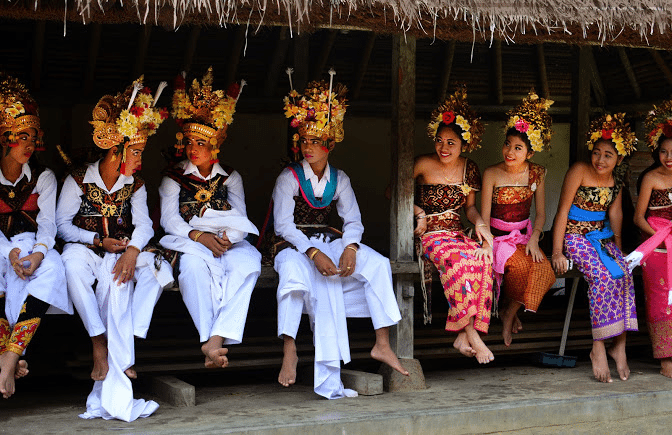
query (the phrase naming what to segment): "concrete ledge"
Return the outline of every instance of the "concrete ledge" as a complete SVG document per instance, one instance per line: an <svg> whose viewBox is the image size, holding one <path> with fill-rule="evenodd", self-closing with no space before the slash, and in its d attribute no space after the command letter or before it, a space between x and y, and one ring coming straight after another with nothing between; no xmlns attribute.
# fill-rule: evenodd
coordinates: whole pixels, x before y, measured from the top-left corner
<svg viewBox="0 0 672 435"><path fill-rule="evenodd" d="M426 386L424 374L420 363L418 359L399 358L401 365L409 372L409 376L405 376L390 367L386 364L382 364L379 371L383 378L383 386L385 391L391 392L414 391L426 390Z"/></svg>
<svg viewBox="0 0 672 435"><path fill-rule="evenodd" d="M153 377L147 378L146 390L155 395L162 400L176 407L190 407L195 406L195 387L173 376L161 376Z"/></svg>
<svg viewBox="0 0 672 435"><path fill-rule="evenodd" d="M383 375L352 370L342 369L341 372L341 380L345 387L357 391L358 394L367 396L383 394Z"/></svg>

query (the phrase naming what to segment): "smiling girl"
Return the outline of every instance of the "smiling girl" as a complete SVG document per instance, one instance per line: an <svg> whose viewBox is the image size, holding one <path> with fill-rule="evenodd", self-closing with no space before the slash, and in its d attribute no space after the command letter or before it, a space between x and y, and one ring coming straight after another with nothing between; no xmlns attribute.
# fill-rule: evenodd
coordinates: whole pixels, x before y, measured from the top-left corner
<svg viewBox="0 0 672 435"><path fill-rule="evenodd" d="M55 212L57 181L52 171L39 166L31 157L42 145L42 133L37 105L24 87L15 79L0 73L0 229L3 233L0 237L0 393L6 399L15 393L15 380L28 374L26 360L19 360L35 333L50 305L62 312L74 313L67 294L63 264L57 251L53 249L56 235Z"/></svg>
<svg viewBox="0 0 672 435"><path fill-rule="evenodd" d="M475 206L476 191L481 189L480 174L477 165L472 161L461 156L462 151L470 152L479 147L483 127L475 113L468 106L465 89L460 89L436 109L428 126L428 134L434 142L435 153L419 156L414 165L416 188L414 212L417 223L414 233L419 240L419 254L424 259L431 261L438 269L449 307L445 330L459 333L453 346L466 356L475 356L479 363L484 364L494 360L494 356L481 339L479 333L487 333L489 327L493 298L492 250L481 248L478 243L465 235L460 219L460 209L463 209L469 221L475 225L476 235L486 248L491 247L492 235ZM422 286L425 297L425 321L431 321L431 270L425 269L425 281Z"/></svg>
<svg viewBox="0 0 672 435"><path fill-rule="evenodd" d="M566 273L570 258L589 284L590 313L593 339L593 347L590 355L595 378L602 382L612 382L604 340L614 338L609 354L616 362L619 377L626 381L630 374L625 349L627 331L637 331L633 280L621 253L622 201L622 180L614 176L614 169L637 147L635 135L624 120L625 114L620 114L606 115L592 122L588 134L587 146L591 152L589 163L577 162L568 171L565 177L553 230L553 245L552 264L558 274Z"/></svg>
<svg viewBox="0 0 672 435"><path fill-rule="evenodd" d="M644 237L649 239L625 259L630 259L639 253L637 264L642 263L647 320L653 351L653 356L661 362L661 374L672 379L672 302L670 286L672 271L669 255L672 245L670 233L672 229L672 120L672 99L650 111L645 123L649 132L647 139L655 163L640 176L641 184L634 219L635 224L640 228Z"/></svg>
<svg viewBox="0 0 672 435"><path fill-rule="evenodd" d="M502 335L506 346L512 343L512 334L523 328L516 314L522 305L526 311L536 312L542 299L555 281L555 275L548 260L538 244L545 222L545 167L528 161L535 153L541 151L551 143L551 119L546 109L554 102L538 97L533 91L519 106L510 111L505 140L502 150L504 161L484 170L481 204L481 213L483 220L490 223L494 237L494 269L497 274L497 281L507 304L501 316L503 325ZM536 212L534 224L530 221L530 213L533 200Z"/></svg>

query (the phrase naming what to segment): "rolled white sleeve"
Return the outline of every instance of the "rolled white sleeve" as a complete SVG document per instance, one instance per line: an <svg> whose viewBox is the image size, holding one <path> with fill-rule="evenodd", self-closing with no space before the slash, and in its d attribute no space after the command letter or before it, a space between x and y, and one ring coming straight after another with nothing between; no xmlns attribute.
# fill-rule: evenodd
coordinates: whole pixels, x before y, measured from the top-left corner
<svg viewBox="0 0 672 435"><path fill-rule="evenodd" d="M182 217L179 211L179 197L180 187L177 182L168 177L164 177L159 188L161 211L161 215L160 222L166 233L172 235L184 237L188 238L189 232L193 229Z"/></svg>
<svg viewBox="0 0 672 435"><path fill-rule="evenodd" d="M336 205L337 211L343 222L343 234L342 238L345 246L354 243L360 244L364 228L361 219L361 214L349 177L343 171L338 170L338 182L334 201L337 201Z"/></svg>
<svg viewBox="0 0 672 435"><path fill-rule="evenodd" d="M37 203L39 210L36 220L37 222L36 245L32 252L40 252L46 256L48 249L52 249L55 243L55 238L57 233L57 229L55 217L56 210L57 188L57 181L53 172L49 169L45 169L38 178L35 189L35 192L39 195Z"/></svg>
<svg viewBox="0 0 672 435"><path fill-rule="evenodd" d="M82 201L81 197L83 193L72 176L68 175L65 180L58 201L56 209L56 224L58 231L58 235L66 242L74 242L92 244L97 234L93 232L75 226L72 222L79 210Z"/></svg>
<svg viewBox="0 0 672 435"><path fill-rule="evenodd" d="M136 247L141 251L147 244L153 235L152 222L149 216L147 201L147 193L145 185L142 185L131 197L131 209L132 221L134 228L131 238L128 245Z"/></svg>
<svg viewBox="0 0 672 435"><path fill-rule="evenodd" d="M294 222L294 212L295 204L294 197L299 193L299 184L289 169L285 168L281 173L277 179L272 196L273 200L273 207L274 229L276 234L296 247L299 252L305 253L309 248L313 246L307 236L297 228Z"/></svg>

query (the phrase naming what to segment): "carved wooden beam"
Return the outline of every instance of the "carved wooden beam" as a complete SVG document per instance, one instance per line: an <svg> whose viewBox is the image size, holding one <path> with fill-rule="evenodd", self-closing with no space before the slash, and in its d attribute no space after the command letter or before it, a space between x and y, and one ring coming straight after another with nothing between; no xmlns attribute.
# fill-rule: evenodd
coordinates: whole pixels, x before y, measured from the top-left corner
<svg viewBox="0 0 672 435"><path fill-rule="evenodd" d="M618 47L619 56L625 70L626 74L636 98L639 99L641 98L641 90L636 78L634 71L628 57L626 50L622 47Z"/></svg>
<svg viewBox="0 0 672 435"><path fill-rule="evenodd" d="M590 118L591 100L590 58L592 57L591 47L587 46L581 46L576 48L572 74L572 99L571 103L572 115L570 130L570 164L577 161L585 161L588 159L589 151L585 144L585 135L589 127Z"/></svg>
<svg viewBox="0 0 672 435"><path fill-rule="evenodd" d="M453 61L455 52L456 42L455 40L451 40L444 47L444 62L442 71L441 82L439 93L440 99L441 101L445 100L448 91L450 78L452 70Z"/></svg>
<svg viewBox="0 0 672 435"><path fill-rule="evenodd" d="M356 101L359 97L362 86L366 73L371 55L375 42L376 37L376 33L372 32L369 32L362 54L361 60L358 68L354 88L353 86L352 99Z"/></svg>
<svg viewBox="0 0 672 435"><path fill-rule="evenodd" d="M541 86L541 93L543 97L547 99L550 98L550 93L548 81L547 71L545 61L545 54L544 50L543 43L536 44L538 66L539 78Z"/></svg>
<svg viewBox="0 0 672 435"><path fill-rule="evenodd" d="M658 51L653 49L648 49L651 55L658 67L663 74L668 83L668 84L672 85L672 73L666 64L664 60Z"/></svg>
<svg viewBox="0 0 672 435"><path fill-rule="evenodd" d="M91 30L88 51L88 58L84 83L84 94L89 96L92 91L95 75L96 64L99 50L102 30L102 25L99 23L93 23L89 26Z"/></svg>
<svg viewBox="0 0 672 435"><path fill-rule="evenodd" d="M319 80L324 72L328 59L336 38L338 34L338 30L328 30L325 39L323 43L322 48L318 54L318 57L312 74L313 80Z"/></svg>
<svg viewBox="0 0 672 435"><path fill-rule="evenodd" d="M148 47L152 30L152 26L148 24L141 27L139 34L134 66L133 67L132 75L131 79L134 80L144 73L144 70Z"/></svg>
<svg viewBox="0 0 672 435"><path fill-rule="evenodd" d="M264 90L264 95L267 97L272 97L278 86L278 82L286 59L289 42L288 34L289 32L287 27L280 27L278 37L271 61L268 70Z"/></svg>

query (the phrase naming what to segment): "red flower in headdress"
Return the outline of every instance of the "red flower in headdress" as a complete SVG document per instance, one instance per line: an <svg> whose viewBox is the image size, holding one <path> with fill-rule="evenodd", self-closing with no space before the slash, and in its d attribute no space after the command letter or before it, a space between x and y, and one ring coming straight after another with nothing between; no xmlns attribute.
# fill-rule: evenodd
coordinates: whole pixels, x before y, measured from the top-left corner
<svg viewBox="0 0 672 435"><path fill-rule="evenodd" d="M293 118L290 123L291 127L294 128L298 128L299 124L300 124L298 120L295 118Z"/></svg>
<svg viewBox="0 0 672 435"><path fill-rule="evenodd" d="M144 112L144 108L136 106L132 106L130 110L130 113L137 117L138 117L142 116Z"/></svg>
<svg viewBox="0 0 672 435"><path fill-rule="evenodd" d="M455 114L451 111L446 111L448 112L443 112L442 117L442 122L447 125L455 121Z"/></svg>
<svg viewBox="0 0 672 435"><path fill-rule="evenodd" d="M668 120L663 126L662 131L664 135L668 138L672 138L672 125Z"/></svg>
<svg viewBox="0 0 672 435"><path fill-rule="evenodd" d="M156 125L153 123L149 123L148 122L147 127L150 131L156 129Z"/></svg>
<svg viewBox="0 0 672 435"><path fill-rule="evenodd" d="M602 138L606 140L612 139L613 133L614 133L614 129L610 129L606 130L607 129L602 129Z"/></svg>
<svg viewBox="0 0 672 435"><path fill-rule="evenodd" d="M167 108L162 108L160 111L161 120L162 119L167 119L169 115Z"/></svg>
<svg viewBox="0 0 672 435"><path fill-rule="evenodd" d="M315 119L315 109L311 108L307 111L306 120L310 121Z"/></svg>
<svg viewBox="0 0 672 435"><path fill-rule="evenodd" d="M174 81L174 88L177 90L181 90L185 89L186 85L184 77L183 78L182 74L178 74Z"/></svg>
<svg viewBox="0 0 672 435"><path fill-rule="evenodd" d="M151 94L151 89L148 87L144 87L141 91L141 93L147 94Z"/></svg>
<svg viewBox="0 0 672 435"><path fill-rule="evenodd" d="M234 82L228 88L226 94L231 97L233 98L237 98L240 92L240 86L238 83Z"/></svg>

